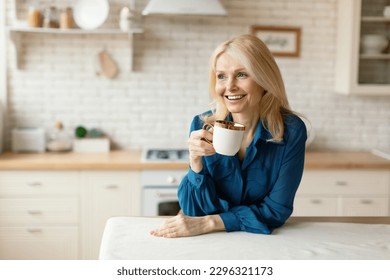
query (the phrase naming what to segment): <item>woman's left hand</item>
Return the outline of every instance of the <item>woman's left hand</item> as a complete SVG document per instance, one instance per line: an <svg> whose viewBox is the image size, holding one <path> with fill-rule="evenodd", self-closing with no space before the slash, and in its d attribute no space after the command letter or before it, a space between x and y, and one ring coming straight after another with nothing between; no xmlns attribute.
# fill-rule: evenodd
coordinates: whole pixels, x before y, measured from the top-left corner
<svg viewBox="0 0 390 280"><path fill-rule="evenodd" d="M170 218L165 221L163 225L151 231L150 234L159 237L173 238L178 237L183 237L194 236L203 234L219 230L223 230L224 226L222 221L219 215L213 215L209 216L197 217L186 216L180 211L178 215L174 217Z"/></svg>

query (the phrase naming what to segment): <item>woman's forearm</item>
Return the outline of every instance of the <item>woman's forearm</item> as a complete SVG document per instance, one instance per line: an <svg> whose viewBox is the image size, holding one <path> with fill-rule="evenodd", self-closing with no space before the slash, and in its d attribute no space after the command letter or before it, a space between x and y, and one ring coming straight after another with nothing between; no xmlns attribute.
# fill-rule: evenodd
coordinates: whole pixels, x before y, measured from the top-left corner
<svg viewBox="0 0 390 280"><path fill-rule="evenodd" d="M200 173L203 168L202 157L198 156L194 157L190 157L190 166L192 170L196 173Z"/></svg>
<svg viewBox="0 0 390 280"><path fill-rule="evenodd" d="M166 220L162 226L151 231L150 233L155 236L171 238L179 237L183 237L194 236L214 232L226 230L223 222L219 215L213 215L198 217L185 216L182 212L178 212L180 213L176 216Z"/></svg>
<svg viewBox="0 0 390 280"><path fill-rule="evenodd" d="M224 231L225 229L225 227L223 221L219 215L217 214L213 215L205 216L205 218L209 220L210 227L210 231L208 232Z"/></svg>

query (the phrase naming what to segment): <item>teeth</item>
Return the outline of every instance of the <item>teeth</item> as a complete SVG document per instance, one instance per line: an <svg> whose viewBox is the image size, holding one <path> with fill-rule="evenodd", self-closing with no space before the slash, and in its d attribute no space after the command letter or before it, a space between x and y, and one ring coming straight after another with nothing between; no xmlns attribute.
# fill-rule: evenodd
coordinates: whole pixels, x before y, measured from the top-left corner
<svg viewBox="0 0 390 280"><path fill-rule="evenodd" d="M225 97L229 100L238 100L244 97L244 95L235 95L233 96L227 96Z"/></svg>

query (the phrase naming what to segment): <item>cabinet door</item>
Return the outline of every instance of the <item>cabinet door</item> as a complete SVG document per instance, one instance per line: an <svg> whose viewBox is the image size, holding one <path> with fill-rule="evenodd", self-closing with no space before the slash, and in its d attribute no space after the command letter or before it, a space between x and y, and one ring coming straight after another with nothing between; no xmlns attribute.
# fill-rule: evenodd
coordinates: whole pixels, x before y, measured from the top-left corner
<svg viewBox="0 0 390 280"><path fill-rule="evenodd" d="M106 221L111 217L116 216L130 216L139 215L140 201L140 189L139 176L138 172L119 171L85 172L82 176L83 192L82 190L83 226L82 232L83 238L83 259L96 259L98 258L101 239Z"/></svg>
<svg viewBox="0 0 390 280"><path fill-rule="evenodd" d="M390 177L390 172L377 170L367 171L369 170L317 170L313 171L309 170L304 172L301 184L298 189L298 195L311 195L315 194L320 195L333 195L337 196L342 195L374 195L372 194L387 196L389 195Z"/></svg>
<svg viewBox="0 0 390 280"><path fill-rule="evenodd" d="M78 227L48 227L33 226L29 227L0 227L0 259L17 260L35 259L38 260L73 260L79 258L78 249L78 233Z"/></svg>
<svg viewBox="0 0 390 280"><path fill-rule="evenodd" d="M78 198L0 198L0 221L2 226L14 226L38 224L43 225L77 225L79 220L79 202Z"/></svg>
<svg viewBox="0 0 390 280"><path fill-rule="evenodd" d="M79 173L72 171L0 171L0 196L40 196L38 197L47 196L55 196L57 195L62 197L67 196L79 196Z"/></svg>
<svg viewBox="0 0 390 280"><path fill-rule="evenodd" d="M294 207L293 216L338 216L338 199L335 197L317 197L296 197L294 203Z"/></svg>
<svg viewBox="0 0 390 280"><path fill-rule="evenodd" d="M337 30L335 80L335 92L343 94L380 95L390 95L390 52L363 53L360 47L362 39L365 35L372 34L379 34L384 36L383 41L388 36L387 27L390 19L383 17L383 11L386 1L358 0L337 0L338 11Z"/></svg>
<svg viewBox="0 0 390 280"><path fill-rule="evenodd" d="M390 172L382 170L305 170L303 176L302 181L298 189L294 204L294 210L293 215L298 216L381 216L389 215L390 177Z"/></svg>
<svg viewBox="0 0 390 280"><path fill-rule="evenodd" d="M342 207L342 215L345 216L389 216L389 207L388 198L382 197L366 197L364 198L343 198Z"/></svg>

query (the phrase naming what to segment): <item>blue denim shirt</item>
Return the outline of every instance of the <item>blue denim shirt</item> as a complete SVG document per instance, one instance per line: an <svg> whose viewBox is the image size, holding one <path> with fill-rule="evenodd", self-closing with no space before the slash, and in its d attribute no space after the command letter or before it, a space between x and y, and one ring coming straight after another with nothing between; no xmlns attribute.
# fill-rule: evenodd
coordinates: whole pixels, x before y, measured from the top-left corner
<svg viewBox="0 0 390 280"><path fill-rule="evenodd" d="M284 118L285 128L282 142L270 142L271 135L263 126L259 120L254 138L247 148L245 158L241 162L238 156L225 156L218 154L203 157L203 169L199 174L189 169L179 186L178 195L180 205L185 215L194 216L201 216L215 214L219 214L225 226L226 231L246 231L254 233L270 234L274 228L281 227L292 213L294 197L301 180L304 166L305 144L307 136L305 124L298 116L289 115ZM190 131L202 129L203 121L198 115L193 119Z"/></svg>

